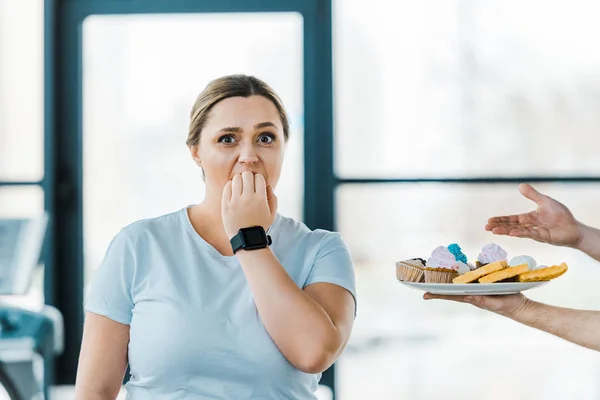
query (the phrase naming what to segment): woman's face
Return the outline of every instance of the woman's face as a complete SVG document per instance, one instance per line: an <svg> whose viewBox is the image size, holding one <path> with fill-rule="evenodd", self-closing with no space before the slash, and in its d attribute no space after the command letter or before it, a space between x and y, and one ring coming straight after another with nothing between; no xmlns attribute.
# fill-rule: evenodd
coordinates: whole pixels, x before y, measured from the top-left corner
<svg viewBox="0 0 600 400"><path fill-rule="evenodd" d="M201 133L200 143L197 149L192 148L192 155L197 158L204 170L207 189L207 195L220 195L226 182L232 179L234 175L247 171L263 174L267 183L275 188L279 179L285 152L285 143L283 130L279 114L274 104L265 97L255 95L246 98L242 97L232 97L221 101L212 108L206 124Z"/></svg>

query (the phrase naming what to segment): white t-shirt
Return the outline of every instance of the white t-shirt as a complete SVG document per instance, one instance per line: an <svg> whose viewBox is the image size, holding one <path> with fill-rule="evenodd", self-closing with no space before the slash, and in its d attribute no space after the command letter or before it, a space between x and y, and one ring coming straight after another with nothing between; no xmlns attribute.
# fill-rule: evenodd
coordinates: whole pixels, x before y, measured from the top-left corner
<svg viewBox="0 0 600 400"><path fill-rule="evenodd" d="M132 377L126 386L128 400L174 399L262 399L314 399L320 375L302 373L288 362L273 342L260 319L249 286L236 256L223 256L194 231L185 208L177 212L156 218L135 222L118 233L110 244L102 264L95 273L86 300L85 309L130 326L129 361ZM300 289L315 282L328 282L345 288L356 298L353 264L346 246L338 233L321 230L310 231L305 225L278 214L268 233L273 238L272 251Z"/></svg>

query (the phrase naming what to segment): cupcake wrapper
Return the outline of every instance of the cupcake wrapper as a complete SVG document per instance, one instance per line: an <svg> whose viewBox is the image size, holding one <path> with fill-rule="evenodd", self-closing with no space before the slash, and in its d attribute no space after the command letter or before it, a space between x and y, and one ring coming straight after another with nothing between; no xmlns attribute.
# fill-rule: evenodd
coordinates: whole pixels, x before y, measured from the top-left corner
<svg viewBox="0 0 600 400"><path fill-rule="evenodd" d="M400 262L396 264L396 273L397 279L408 282L422 282L424 278L424 270L412 266L404 263Z"/></svg>
<svg viewBox="0 0 600 400"><path fill-rule="evenodd" d="M433 270L425 270L425 282L430 283L451 283L454 278L458 276L458 272L450 270L445 271Z"/></svg>
<svg viewBox="0 0 600 400"><path fill-rule="evenodd" d="M412 260L401 261L401 263L409 265L416 268L423 269L425 268L425 264L421 261L416 259L412 259Z"/></svg>

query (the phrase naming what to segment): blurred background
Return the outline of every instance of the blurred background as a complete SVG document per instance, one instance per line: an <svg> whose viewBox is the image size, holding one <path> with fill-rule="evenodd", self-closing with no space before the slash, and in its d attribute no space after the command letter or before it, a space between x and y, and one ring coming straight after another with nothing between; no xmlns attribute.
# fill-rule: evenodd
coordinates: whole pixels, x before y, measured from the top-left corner
<svg viewBox="0 0 600 400"><path fill-rule="evenodd" d="M484 244L495 241L512 255L529 254L543 264L566 262L572 267L564 277L530 293L530 298L567 307L600 309L600 265L581 253L521 239L494 237L483 229L489 216L528 212L534 204L518 195L517 183L525 181L569 206L579 220L600 228L600 53L598 49L600 3L594 0L423 0L419 1L361 0L202 1L0 0L0 219L29 219L47 212L50 220L42 261L25 293L0 296L1 304L31 311L52 304L64 319L64 350L53 362L52 399L71 399L83 320L82 302L86 287L114 234L132 221L168 213L203 199L202 178L185 145L189 112L196 96L211 79L231 73L253 74L269 83L281 96L291 117L291 137L278 194L281 213L316 227L341 231L355 260L359 312L348 348L323 381L320 399L518 399L600 399L600 357L595 353L466 305L422 301L421 294L396 283L394 261L415 257L428 257L434 247L457 242L473 261Z"/></svg>

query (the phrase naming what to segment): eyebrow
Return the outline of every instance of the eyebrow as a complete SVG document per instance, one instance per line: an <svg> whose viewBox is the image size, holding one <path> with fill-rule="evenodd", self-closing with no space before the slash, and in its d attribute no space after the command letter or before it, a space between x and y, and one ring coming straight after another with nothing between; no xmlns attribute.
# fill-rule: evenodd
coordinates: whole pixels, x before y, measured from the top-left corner
<svg viewBox="0 0 600 400"><path fill-rule="evenodd" d="M242 131L243 130L239 127L226 127L217 131L216 134L223 133L223 132L232 133L238 133ZM255 125L254 124L254 129L256 130L267 127L271 127L277 129L277 127L271 122L262 122Z"/></svg>

